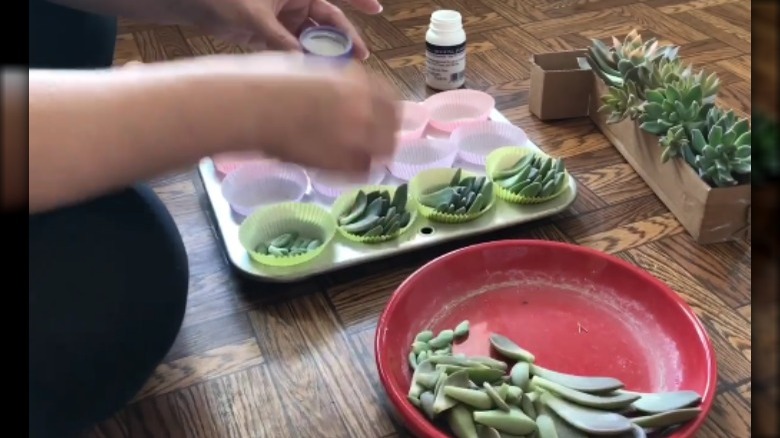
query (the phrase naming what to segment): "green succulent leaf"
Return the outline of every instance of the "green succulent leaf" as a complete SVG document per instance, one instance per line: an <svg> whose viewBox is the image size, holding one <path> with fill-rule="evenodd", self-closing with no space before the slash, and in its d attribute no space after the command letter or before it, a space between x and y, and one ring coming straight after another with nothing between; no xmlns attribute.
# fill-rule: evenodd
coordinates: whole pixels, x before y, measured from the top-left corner
<svg viewBox="0 0 780 438"><path fill-rule="evenodd" d="M674 104L681 101L681 96L679 91L673 85L669 85L666 90L666 101L670 103Z"/></svg>
<svg viewBox="0 0 780 438"><path fill-rule="evenodd" d="M733 171L739 174L743 174L743 175L751 173L751 163L749 162L738 162L732 166Z"/></svg>
<svg viewBox="0 0 780 438"><path fill-rule="evenodd" d="M668 129L673 125L670 123L660 120L654 121L648 121L641 123L640 128L649 133L657 135L661 135L665 134Z"/></svg>
<svg viewBox="0 0 780 438"><path fill-rule="evenodd" d="M660 90L648 90L645 95L648 101L652 103L653 103L661 105L665 101L665 97Z"/></svg>
<svg viewBox="0 0 780 438"><path fill-rule="evenodd" d="M661 118L663 114L663 109L659 103L653 102L649 102L644 105L644 111L645 117L651 120L656 120Z"/></svg>
<svg viewBox="0 0 780 438"><path fill-rule="evenodd" d="M723 128L720 126L715 126L710 130L707 141L711 144L720 144L723 139Z"/></svg>
<svg viewBox="0 0 780 438"><path fill-rule="evenodd" d="M732 130L739 136L743 135L744 133L748 133L750 127L747 119L742 119L734 123L731 129Z"/></svg>
<svg viewBox="0 0 780 438"><path fill-rule="evenodd" d="M709 145L705 145L702 150L702 154L706 159L711 160L715 160L718 156L718 154L714 146Z"/></svg>
<svg viewBox="0 0 780 438"><path fill-rule="evenodd" d="M697 161L697 155L693 151L689 144L684 144L681 148L682 155L688 164L695 168Z"/></svg>
<svg viewBox="0 0 780 438"><path fill-rule="evenodd" d="M701 101L703 97L701 84L695 84L686 94L683 100L683 102L686 106L690 106L693 102L697 102Z"/></svg>
<svg viewBox="0 0 780 438"><path fill-rule="evenodd" d="M735 145L742 149L743 148L747 148L748 152L750 150L751 140L751 132L746 132L742 134L734 141Z"/></svg>
<svg viewBox="0 0 780 438"><path fill-rule="evenodd" d="M731 145L735 144L737 137L736 133L732 130L728 130L719 141L714 141L710 140L710 143L722 144L727 145Z"/></svg>
<svg viewBox="0 0 780 438"><path fill-rule="evenodd" d="M704 137L699 129L691 129L691 138L693 149L699 154L703 153L703 150L707 143Z"/></svg>

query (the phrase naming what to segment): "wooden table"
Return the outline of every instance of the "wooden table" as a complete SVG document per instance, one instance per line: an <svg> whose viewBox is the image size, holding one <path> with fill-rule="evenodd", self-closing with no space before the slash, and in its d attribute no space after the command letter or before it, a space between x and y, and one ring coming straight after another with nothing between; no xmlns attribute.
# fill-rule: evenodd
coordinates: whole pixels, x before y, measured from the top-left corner
<svg viewBox="0 0 780 438"><path fill-rule="evenodd" d="M716 403L700 435L706 437L748 437L751 431L751 245L743 241L700 247L695 242L587 118L542 124L528 114L529 56L535 52L585 47L590 39L624 34L634 27L680 45L683 57L718 72L722 80L721 103L745 114L750 113L751 63L750 3L742 0L652 0L554 1L532 0L387 0L381 17L352 16L375 52L366 64L391 82L405 98L420 100L427 95L423 82L424 53L421 45L433 4L461 10L469 36L468 87L485 90L496 97L499 109L545 151L564 158L579 184L579 197L569 211L549 220L393 260L367 265L295 285L270 286L242 283L231 274L196 197L191 173L175 175L155 181L155 188L172 211L182 231L190 257L192 279L188 309L179 340L134 404L94 430L93 436L253 437L386 437L407 435L393 418L376 375L372 347L377 316L398 284L425 261L461 246L484 240L515 238L551 239L595 247L634 263L666 282L689 302L707 327L718 354L720 373ZM208 53L243 51L191 30L123 23L117 51L118 64L133 59L147 62Z"/></svg>

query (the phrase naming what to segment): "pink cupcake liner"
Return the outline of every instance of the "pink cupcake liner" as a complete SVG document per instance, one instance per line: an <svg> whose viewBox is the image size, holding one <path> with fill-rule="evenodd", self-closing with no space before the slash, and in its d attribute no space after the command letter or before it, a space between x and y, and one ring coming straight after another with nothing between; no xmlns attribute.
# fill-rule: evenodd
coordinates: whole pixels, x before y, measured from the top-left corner
<svg viewBox="0 0 780 438"><path fill-rule="evenodd" d="M485 165L486 157L494 150L506 146L524 147L528 139L526 133L521 129L507 122L485 121L461 126L452 132L451 139L457 146L459 159L472 164Z"/></svg>
<svg viewBox="0 0 780 438"><path fill-rule="evenodd" d="M402 101L400 105L401 106L402 120L401 127L397 134L398 140L407 140L419 138L422 136L429 121L430 115L427 107L421 103L410 101Z"/></svg>
<svg viewBox="0 0 780 438"><path fill-rule="evenodd" d="M301 200L308 189L309 179L304 169L298 165L269 161L244 164L234 171L229 173L222 182L222 195L236 213L246 217L259 207L282 202L296 202Z"/></svg>
<svg viewBox="0 0 780 438"><path fill-rule="evenodd" d="M319 169L309 170L309 176L313 189L320 194L329 198L336 198L346 191L352 190L361 186L374 185L379 185L387 174L385 167L380 165L374 165L367 174L361 175L355 175L329 171Z"/></svg>
<svg viewBox="0 0 780 438"><path fill-rule="evenodd" d="M431 96L422 103L428 108L430 115L429 125L446 132L451 132L461 125L487 120L495 105L495 99L488 94L480 91L467 89L441 92Z"/></svg>
<svg viewBox="0 0 780 438"><path fill-rule="evenodd" d="M421 171L432 168L448 168L452 166L457 154L457 149L454 143L448 139L428 138L421 138L401 142L392 161L389 163L388 168L391 174L400 179L408 181Z"/></svg>
<svg viewBox="0 0 780 438"><path fill-rule="evenodd" d="M229 152L212 156L211 158L216 170L223 176L225 176L242 166L248 164L262 162L270 159L259 152Z"/></svg>

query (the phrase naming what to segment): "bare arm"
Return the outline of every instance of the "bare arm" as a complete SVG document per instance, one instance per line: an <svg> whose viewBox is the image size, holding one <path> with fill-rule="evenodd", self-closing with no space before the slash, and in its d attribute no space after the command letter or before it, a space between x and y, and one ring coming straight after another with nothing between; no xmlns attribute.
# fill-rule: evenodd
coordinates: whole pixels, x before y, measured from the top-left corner
<svg viewBox="0 0 780 438"><path fill-rule="evenodd" d="M182 73L170 67L146 67L139 69L112 70L97 72L57 71L29 71L29 200L31 213L59 207L110 191L179 167L191 165L204 156L238 147L256 128L257 120L273 120L272 111L263 111L263 104L250 111L237 111L234 105L241 100L235 97L247 91L229 80L215 80L198 72ZM27 146L23 131L4 137L5 154L14 159L4 161L3 173L14 177L4 195L4 208L24 202L23 180L19 180ZM12 80L4 80L4 106L10 109L9 114L23 114L25 93L17 88L26 85L16 74L5 72ZM264 94L274 102L273 81L268 81L268 90L253 90L255 96ZM23 129L24 125L6 123L6 130Z"/></svg>

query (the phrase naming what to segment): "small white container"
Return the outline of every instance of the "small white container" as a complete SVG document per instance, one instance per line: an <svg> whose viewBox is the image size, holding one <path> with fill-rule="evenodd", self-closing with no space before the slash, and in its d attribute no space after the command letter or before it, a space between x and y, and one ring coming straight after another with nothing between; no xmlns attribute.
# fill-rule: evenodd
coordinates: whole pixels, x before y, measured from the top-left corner
<svg viewBox="0 0 780 438"><path fill-rule="evenodd" d="M465 82L466 54L466 34L463 28L462 17L459 12L451 10L436 10L431 16L429 27L426 33L426 85L436 90L452 90L462 87Z"/></svg>

